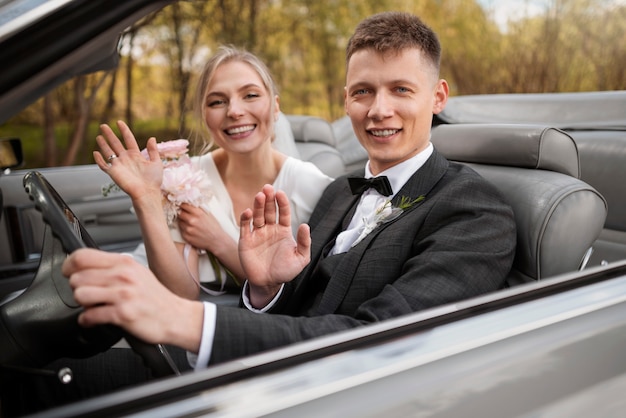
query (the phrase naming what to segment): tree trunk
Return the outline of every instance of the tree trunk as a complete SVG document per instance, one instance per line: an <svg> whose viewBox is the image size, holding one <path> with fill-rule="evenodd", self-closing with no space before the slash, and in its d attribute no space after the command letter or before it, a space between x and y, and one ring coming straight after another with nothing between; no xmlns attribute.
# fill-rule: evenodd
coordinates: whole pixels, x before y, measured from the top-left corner
<svg viewBox="0 0 626 418"><path fill-rule="evenodd" d="M183 25L184 18L183 17L178 3L172 4L172 18L174 26L174 38L176 59L175 59L173 64L175 76L173 82L174 86L174 90L177 94L178 98L177 109L177 118L180 122L179 132L186 129L183 115L184 115L186 104L187 81L188 77L184 68L184 64L185 54L184 55Z"/></svg>
<svg viewBox="0 0 626 418"><path fill-rule="evenodd" d="M90 120L91 112L96 96L98 90L103 84L108 74L103 74L99 80L92 76L92 87L88 88L88 76L79 76L75 78L73 87L74 93L74 100L76 112L74 127L68 148L64 158L63 165L67 166L76 164L77 157L85 139Z"/></svg>
<svg viewBox="0 0 626 418"><path fill-rule="evenodd" d="M109 123L110 119L116 104L115 95L115 90L117 78L118 71L116 69L111 71L111 80L107 96L107 101L103 112L100 119L100 123Z"/></svg>
<svg viewBox="0 0 626 418"><path fill-rule="evenodd" d="M45 160L44 163L46 167L54 167L57 163L57 147L55 133L55 121L52 103L51 93L49 93L44 96L43 104L44 122L44 156Z"/></svg>
<svg viewBox="0 0 626 418"><path fill-rule="evenodd" d="M70 141L63 160L63 165L68 166L73 165L80 149L85 133L88 115L84 93L86 81L84 76L77 76L74 80L73 84L74 102L75 108L77 111L75 118L74 128L71 136Z"/></svg>
<svg viewBox="0 0 626 418"><path fill-rule="evenodd" d="M132 72L134 61L133 62L132 51L134 42L135 34L134 30L129 37L129 48L130 52L127 58L126 69L126 93L125 116L125 120L128 125L132 126L133 122L132 117L132 85L133 87L132 78Z"/></svg>

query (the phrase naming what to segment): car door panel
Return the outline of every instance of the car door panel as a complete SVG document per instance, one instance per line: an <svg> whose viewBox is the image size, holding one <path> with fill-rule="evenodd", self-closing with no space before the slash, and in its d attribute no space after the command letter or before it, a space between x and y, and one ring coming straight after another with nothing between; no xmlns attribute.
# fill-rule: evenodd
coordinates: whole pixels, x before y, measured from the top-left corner
<svg viewBox="0 0 626 418"><path fill-rule="evenodd" d="M140 228L129 197L124 192L116 192L105 197L102 193L102 187L110 183L110 178L94 164L70 167L41 169L40 171L58 192L85 226L89 233L100 247L106 250L119 252L132 251L141 240ZM44 224L41 216L23 188L22 179L29 170L19 170L0 177L0 187L3 191L4 203L4 212L0 224L0 271L11 271L17 269L28 269L37 264L43 236Z"/></svg>

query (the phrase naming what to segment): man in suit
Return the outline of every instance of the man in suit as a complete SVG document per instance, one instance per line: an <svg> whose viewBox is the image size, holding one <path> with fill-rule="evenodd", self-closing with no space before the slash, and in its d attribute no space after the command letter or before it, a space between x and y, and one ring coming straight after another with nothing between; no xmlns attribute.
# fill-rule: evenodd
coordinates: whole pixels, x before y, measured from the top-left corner
<svg viewBox="0 0 626 418"><path fill-rule="evenodd" d="M439 77L440 46L435 33L412 14L388 12L372 16L359 24L347 45L345 107L360 142L370 157L363 174L371 183L348 176L339 178L327 188L307 225L301 225L295 241L291 235L289 208L285 194L267 185L241 217L240 256L248 278L243 293L242 309L182 299L163 288L151 272L127 257L88 249L76 251L65 261L63 271L70 279L76 300L86 307L79 320L83 327L113 322L147 342L177 345L196 355L196 368L391 318L503 288L513 260L516 236L512 210L504 203L494 188L468 167L447 161L430 144L431 117L445 108L449 90L447 82Z"/></svg>

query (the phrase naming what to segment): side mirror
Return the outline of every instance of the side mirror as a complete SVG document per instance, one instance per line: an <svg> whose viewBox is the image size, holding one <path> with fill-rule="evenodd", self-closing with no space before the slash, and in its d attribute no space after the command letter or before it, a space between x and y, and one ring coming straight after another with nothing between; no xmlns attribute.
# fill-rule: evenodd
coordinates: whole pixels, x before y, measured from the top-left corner
<svg viewBox="0 0 626 418"><path fill-rule="evenodd" d="M23 163L23 157L21 140L18 138L0 138L0 169L3 170L10 168L15 168L20 167Z"/></svg>

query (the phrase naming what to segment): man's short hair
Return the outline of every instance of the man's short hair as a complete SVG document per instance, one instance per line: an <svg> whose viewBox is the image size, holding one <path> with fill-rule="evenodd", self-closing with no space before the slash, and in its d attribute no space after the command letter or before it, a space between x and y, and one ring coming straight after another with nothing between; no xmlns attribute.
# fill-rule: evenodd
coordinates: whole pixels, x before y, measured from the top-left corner
<svg viewBox="0 0 626 418"><path fill-rule="evenodd" d="M440 65L441 46L435 32L418 17L410 13L392 11L375 14L365 19L358 24L347 45L346 52L346 66L352 55L359 50L370 49L382 54L390 52L398 53L407 48L419 48L423 53L425 58L431 61L438 73Z"/></svg>

